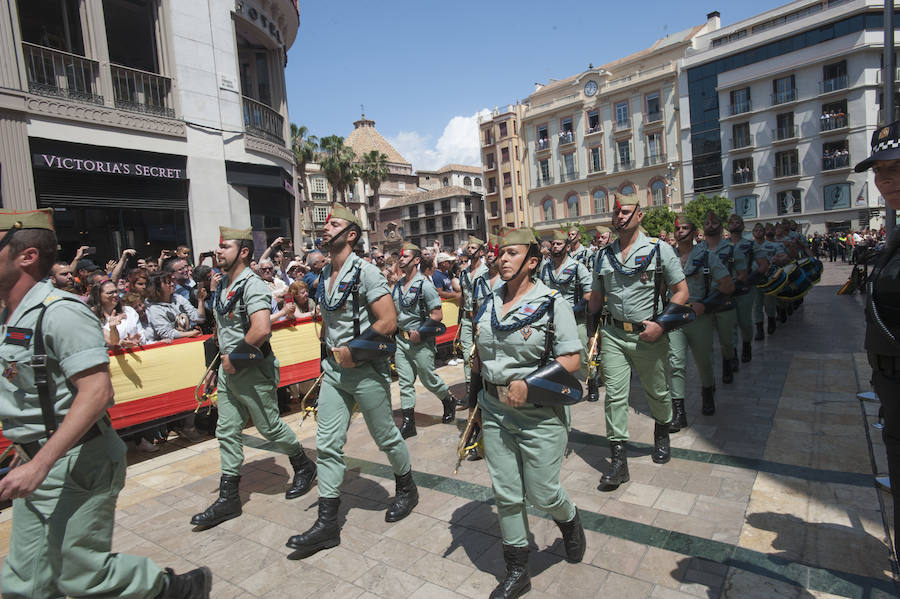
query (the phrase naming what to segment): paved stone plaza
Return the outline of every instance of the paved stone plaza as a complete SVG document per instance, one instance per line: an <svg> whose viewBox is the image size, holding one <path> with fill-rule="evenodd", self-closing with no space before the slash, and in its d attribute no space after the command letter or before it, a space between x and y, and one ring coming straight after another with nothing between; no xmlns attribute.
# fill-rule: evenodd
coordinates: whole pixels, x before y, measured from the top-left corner
<svg viewBox="0 0 900 599"><path fill-rule="evenodd" d="M532 591L527 597L597 597L673 599L693 597L764 598L887 597L896 595L883 514L890 512L891 498L873 486L873 469L887 470L876 422L878 405L857 400L856 391L868 389L869 370L863 351L863 296L836 296L836 290L848 278L849 266L826 264L822 282L808 296L802 308L770 338L754 344L754 361L743 365L731 387L718 383L716 416L700 416L699 382L689 374L688 428L672 436L673 460L662 467L651 462L652 422L638 386L632 396L630 466L631 482L608 494L596 488L609 459L602 402L575 406L568 455L563 464L562 482L581 509L589 542L583 564L566 564L556 525L543 514L533 513ZM205 532L191 532L190 517L213 501L218 485L219 456L215 439L188 446L173 436L160 453L147 456L132 451L127 483L118 503L114 550L151 556L158 564L183 571L205 563L215 574L213 597L420 598L487 597L504 571L498 527L485 462L464 462L457 476L452 475L462 414L455 425L440 424L441 403L419 387L418 436L408 440L422 500L411 516L396 524L384 523L383 512L394 489L393 475L358 416L353 419L346 448L348 470L343 489L341 545L301 561L287 560L286 538L307 529L316 518L316 492L288 503L283 496L290 467L286 456L272 452L254 428L245 430L247 448L241 489L245 515ZM300 414L287 417L311 454L315 448L315 423L311 417L298 429ZM438 369L458 395L463 393L461 366ZM8 549L11 509L0 511L0 553ZM399 392L394 384L394 407L399 413ZM874 467L868 437L875 446Z"/></svg>

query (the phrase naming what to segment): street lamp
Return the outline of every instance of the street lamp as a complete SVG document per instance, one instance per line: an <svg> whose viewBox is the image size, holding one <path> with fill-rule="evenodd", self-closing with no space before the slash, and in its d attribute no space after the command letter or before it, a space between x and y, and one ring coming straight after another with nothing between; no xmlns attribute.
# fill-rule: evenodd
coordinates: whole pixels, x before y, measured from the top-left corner
<svg viewBox="0 0 900 599"><path fill-rule="evenodd" d="M677 169L673 163L668 163L665 176L666 184L666 204L670 205L673 192L678 192L678 187L674 185L677 180Z"/></svg>

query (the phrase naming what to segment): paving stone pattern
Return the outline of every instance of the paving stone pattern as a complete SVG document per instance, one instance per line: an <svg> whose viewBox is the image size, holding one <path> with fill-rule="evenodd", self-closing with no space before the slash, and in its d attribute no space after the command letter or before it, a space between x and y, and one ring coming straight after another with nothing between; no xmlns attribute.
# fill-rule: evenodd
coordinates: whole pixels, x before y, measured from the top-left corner
<svg viewBox="0 0 900 599"><path fill-rule="evenodd" d="M856 400L856 391L869 389L870 372L863 351L863 297L835 295L850 272L846 265L826 263L824 277L791 319L763 342L754 342L754 362L742 365L733 385L718 384L716 416L700 416L700 387L692 364L688 381L688 428L672 436L673 460L660 466L650 460L653 424L639 385L633 385L629 457L631 482L608 494L597 491L598 479L609 463L602 401L573 408L574 425L562 471L563 483L582 511L589 546L582 564L567 564L555 524L545 514L532 511L531 599L548 597L687 598L869 598L897 596L885 522L891 511L891 497L873 486L873 470L887 471L877 423L877 404ZM291 465L250 427L244 432L247 445L241 488L245 514L206 532L193 532L189 518L214 500L220 473L216 439L188 445L173 435L160 453L147 456L131 451L127 482L117 505L114 551L143 554L179 572L202 564L213 568L213 597L416 598L486 598L504 572L499 531L485 462L464 462L457 476L452 475L463 412L452 425L440 424L441 403L418 385L417 436L408 441L422 500L412 515L397 524L384 523L383 513L394 488L392 473L357 415L352 421L345 449L349 466L342 493L342 545L301 561L287 560L286 538L307 529L316 518L316 492L288 503L283 497ZM300 415L286 417L312 456L315 450L315 422L310 417L299 430ZM457 395L464 392L461 366L438 368ZM11 509L0 510L0 556L8 550ZM399 421L399 391L395 383L391 392Z"/></svg>

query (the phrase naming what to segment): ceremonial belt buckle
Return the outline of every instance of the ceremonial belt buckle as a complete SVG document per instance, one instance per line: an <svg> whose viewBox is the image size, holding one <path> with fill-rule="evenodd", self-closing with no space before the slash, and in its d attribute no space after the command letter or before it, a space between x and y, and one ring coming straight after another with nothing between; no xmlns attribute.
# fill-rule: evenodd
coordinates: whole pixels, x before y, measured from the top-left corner
<svg viewBox="0 0 900 599"><path fill-rule="evenodd" d="M509 393L509 385L495 385L496 393L499 401L505 404L508 397Z"/></svg>
<svg viewBox="0 0 900 599"><path fill-rule="evenodd" d="M409 332L405 330L399 329L400 336L405 340L409 340L410 338Z"/></svg>
<svg viewBox="0 0 900 599"><path fill-rule="evenodd" d="M634 327L631 322L622 322L622 327L625 332L630 332L628 333L634 332Z"/></svg>

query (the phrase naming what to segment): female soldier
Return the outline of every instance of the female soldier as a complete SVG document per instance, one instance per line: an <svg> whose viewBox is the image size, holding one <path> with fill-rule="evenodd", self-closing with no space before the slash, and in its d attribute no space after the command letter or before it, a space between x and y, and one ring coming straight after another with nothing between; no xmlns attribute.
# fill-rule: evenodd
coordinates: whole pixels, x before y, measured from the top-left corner
<svg viewBox="0 0 900 599"><path fill-rule="evenodd" d="M883 440L885 444L891 481L900 481L900 250L900 229L895 227L867 284L866 334L865 345L873 371L873 388L882 403L884 418ZM875 184L888 206L900 211L900 121L896 121L874 132L871 142L872 155L854 167L857 173L872 167L875 174ZM897 538L897 527L900 520L900 500L894 500L895 551L900 552L900 543Z"/></svg>
<svg viewBox="0 0 900 599"><path fill-rule="evenodd" d="M489 597L498 599L516 598L531 589L527 567L529 549L526 501L550 513L561 530L568 560L573 563L581 560L585 551L585 536L576 507L560 484L559 477L569 426L568 408L562 405L534 405L535 388L525 381L526 377L574 380L574 387L561 387L564 393L581 394L581 384L570 374L579 370L581 344L578 337L573 312L567 301L536 278L540 258L540 246L530 229L513 229L501 238L498 262L504 284L487 296L477 314L475 339L479 360L474 361L485 383L481 401L485 456L492 481L502 534L506 577Z"/></svg>

